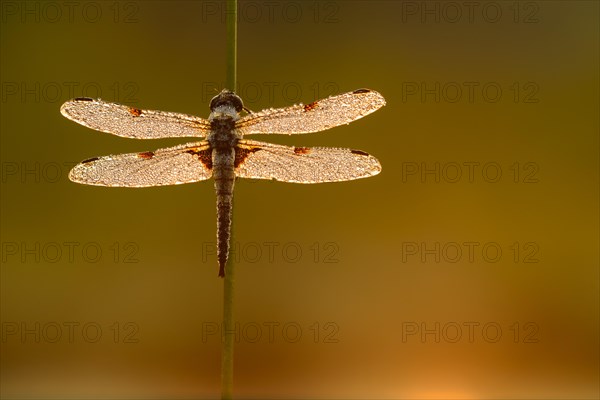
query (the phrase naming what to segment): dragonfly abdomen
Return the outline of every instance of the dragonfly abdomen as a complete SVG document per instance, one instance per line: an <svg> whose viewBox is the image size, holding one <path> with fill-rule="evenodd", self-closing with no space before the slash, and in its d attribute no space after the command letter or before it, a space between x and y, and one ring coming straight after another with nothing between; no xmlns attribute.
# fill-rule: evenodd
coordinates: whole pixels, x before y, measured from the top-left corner
<svg viewBox="0 0 600 400"><path fill-rule="evenodd" d="M235 179L234 168L235 149L232 148L228 149L215 149L213 152L213 174L217 199L217 253L219 264L219 277L225 276L225 267L228 257L230 242L231 219L234 183Z"/></svg>

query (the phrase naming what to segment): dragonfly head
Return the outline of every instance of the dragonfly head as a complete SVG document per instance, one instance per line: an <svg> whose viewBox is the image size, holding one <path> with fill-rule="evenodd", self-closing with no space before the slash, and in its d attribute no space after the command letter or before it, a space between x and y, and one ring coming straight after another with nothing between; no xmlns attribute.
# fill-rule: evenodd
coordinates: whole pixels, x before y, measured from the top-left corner
<svg viewBox="0 0 600 400"><path fill-rule="evenodd" d="M233 108L238 113L242 111L243 107L243 103L240 97L233 92L224 88L217 96L213 97L210 103L210 107L211 111L219 111L216 109L222 107Z"/></svg>

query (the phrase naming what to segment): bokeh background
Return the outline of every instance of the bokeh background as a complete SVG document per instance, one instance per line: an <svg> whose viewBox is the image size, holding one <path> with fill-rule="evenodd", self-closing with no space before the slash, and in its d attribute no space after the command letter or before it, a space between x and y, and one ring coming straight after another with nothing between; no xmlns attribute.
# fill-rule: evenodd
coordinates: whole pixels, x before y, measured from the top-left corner
<svg viewBox="0 0 600 400"><path fill-rule="evenodd" d="M288 1L284 2L240 1L238 91L251 110L290 105L364 87L382 92L388 106L361 120L317 135L256 137L284 145L352 147L378 156L384 169L378 177L339 184L303 185L241 180L236 183L234 219L236 284L235 396L241 398L597 398L599 394L598 202L599 12L598 2ZM225 5L219 1L36 2L1 1L1 99L2 223L0 395L4 398L210 398L219 397L222 290L215 254L215 196L212 182L138 190L89 187L68 182L67 172L74 163L93 156L155 149L183 142L179 140L135 141L93 131L62 118L58 107L71 97L88 96L149 108L208 116L208 101L225 82Z"/></svg>

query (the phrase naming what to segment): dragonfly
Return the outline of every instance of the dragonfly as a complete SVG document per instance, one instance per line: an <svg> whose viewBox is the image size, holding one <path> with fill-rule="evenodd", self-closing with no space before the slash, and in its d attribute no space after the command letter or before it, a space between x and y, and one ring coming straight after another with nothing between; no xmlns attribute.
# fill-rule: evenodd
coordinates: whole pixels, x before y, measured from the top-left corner
<svg viewBox="0 0 600 400"><path fill-rule="evenodd" d="M322 131L354 121L374 112L386 104L383 96L374 90L360 89L309 103L253 112L246 109L240 97L230 90L224 89L211 100L209 119L186 114L137 108L126 105L85 97L75 98L64 103L60 109L62 115L79 124L95 130L133 139L154 139L180 137L204 138L203 140L150 151L89 158L76 165L69 173L69 180L82 184L112 187L148 187L182 184L203 181L213 177L217 200L217 254L220 277L224 277L229 250L234 182L236 178L264 179L305 184L346 181L375 176L382 170L378 159L363 151L345 148L288 146L244 139L245 135L262 134L303 134Z"/></svg>

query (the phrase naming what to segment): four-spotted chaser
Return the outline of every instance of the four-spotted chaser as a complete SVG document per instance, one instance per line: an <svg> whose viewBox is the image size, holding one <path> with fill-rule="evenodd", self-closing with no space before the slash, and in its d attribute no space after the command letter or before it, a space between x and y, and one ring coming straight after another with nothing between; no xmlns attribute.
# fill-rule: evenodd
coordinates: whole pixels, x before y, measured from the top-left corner
<svg viewBox="0 0 600 400"><path fill-rule="evenodd" d="M321 131L357 120L377 110L385 104L385 100L377 91L360 89L310 103L240 115L244 108L242 100L234 92L223 90L209 102L211 112L208 119L185 114L141 109L91 98L75 98L61 105L61 112L65 117L86 127L124 137L139 139L152 139L176 137L199 137L205 140L152 151L96 157L84 160L70 171L69 177L71 181L83 184L116 187L146 187L197 182L214 177L217 200L217 254L219 265L219 276L223 277L228 256L233 192L235 178L270 179L284 182L313 183L346 181L373 176L381 172L381 166L376 158L363 151L343 148L301 147L286 146L243 139L246 134L301 134Z"/></svg>

